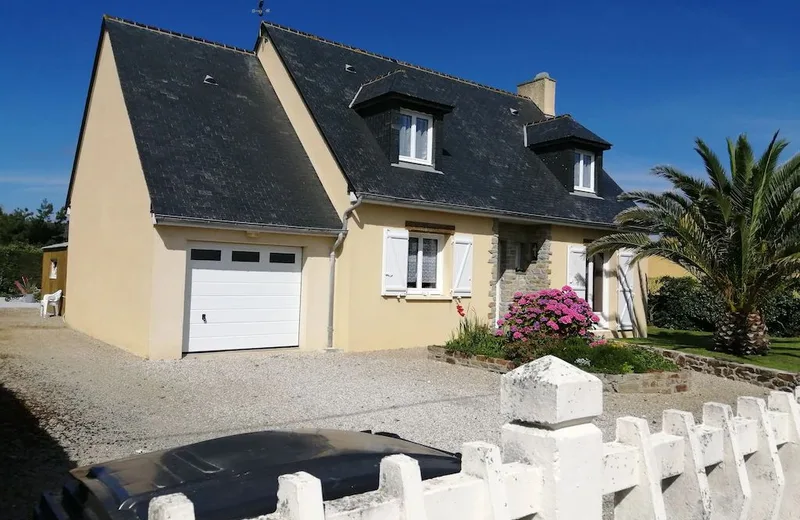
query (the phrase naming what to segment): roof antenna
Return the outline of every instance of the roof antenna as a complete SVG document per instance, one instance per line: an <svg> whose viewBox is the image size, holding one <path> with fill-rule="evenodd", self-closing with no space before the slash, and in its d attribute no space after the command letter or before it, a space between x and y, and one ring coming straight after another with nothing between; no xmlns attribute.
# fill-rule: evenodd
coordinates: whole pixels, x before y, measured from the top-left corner
<svg viewBox="0 0 800 520"><path fill-rule="evenodd" d="M257 9L252 9L251 13L256 14L260 17L264 17L262 16L266 13L270 13L270 9L265 9L264 6L264 0L259 0Z"/></svg>

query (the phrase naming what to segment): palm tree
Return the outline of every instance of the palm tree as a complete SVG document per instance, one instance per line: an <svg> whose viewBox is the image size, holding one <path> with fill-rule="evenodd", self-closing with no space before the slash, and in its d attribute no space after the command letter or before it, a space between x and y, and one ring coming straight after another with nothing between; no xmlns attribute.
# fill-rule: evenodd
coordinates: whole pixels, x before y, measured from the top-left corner
<svg viewBox="0 0 800 520"><path fill-rule="evenodd" d="M728 172L718 157L700 138L696 139L695 149L703 160L707 179L698 179L669 166L656 166L651 173L670 181L672 189L662 193L633 191L622 194L620 199L635 202L634 206L616 216L619 231L593 242L587 254L625 249L633 249L635 262L650 256L661 257L680 265L720 295L725 311L714 332L714 348L739 355L766 354L769 349L769 340L762 311L765 300L773 292L800 287L800 154L795 155L783 164L779 164L779 156L789 144L776 133L757 162L746 136L741 134L736 141L727 140L730 168Z"/></svg>

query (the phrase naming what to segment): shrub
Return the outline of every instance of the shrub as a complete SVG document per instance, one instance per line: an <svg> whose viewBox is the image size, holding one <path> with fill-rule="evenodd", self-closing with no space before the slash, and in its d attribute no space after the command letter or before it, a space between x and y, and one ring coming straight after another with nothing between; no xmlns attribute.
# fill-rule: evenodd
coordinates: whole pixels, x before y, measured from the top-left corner
<svg viewBox="0 0 800 520"><path fill-rule="evenodd" d="M507 312L502 319L498 320L498 336L504 336L509 342L521 341L539 335L565 337L592 338L591 328L598 320L588 303L569 286L565 286L560 289L549 289L527 294L519 293L515 294Z"/></svg>
<svg viewBox="0 0 800 520"><path fill-rule="evenodd" d="M689 330L713 331L717 322L723 311L722 302L716 294L706 288L693 277L663 277L658 279L657 289L648 295L648 304L653 325L663 328Z"/></svg>
<svg viewBox="0 0 800 520"><path fill-rule="evenodd" d="M496 336L488 323L481 322L475 315L470 316L466 316L459 304L459 313L462 317L457 330L445 345L446 349L462 352L473 355L483 355L495 358L502 358L504 353L502 346L504 342L503 339Z"/></svg>
<svg viewBox="0 0 800 520"><path fill-rule="evenodd" d="M671 361L657 353L640 347L621 346L610 343L592 347L583 338L563 338L543 336L530 337L526 342L519 341L506 344L505 348L507 359L511 359L518 365L526 363L546 355L552 355L570 363L588 372L612 374L639 373L658 371L675 371L679 368Z"/></svg>
<svg viewBox="0 0 800 520"><path fill-rule="evenodd" d="M724 309L720 297L693 277L660 277L649 288L648 302L651 324L661 328L713 332L716 323L722 315ZM800 336L800 297L792 291L786 291L772 295L762 309L770 335L789 337Z"/></svg>
<svg viewBox="0 0 800 520"><path fill-rule="evenodd" d="M772 335L786 337L796 337L800 336L800 296L796 293L792 291L785 291L773 295L768 301L764 309L764 317L766 321L768 332Z"/></svg>
<svg viewBox="0 0 800 520"><path fill-rule="evenodd" d="M37 247L21 244L0 245L0 296L19 296L20 294L14 282L26 277L32 285L39 286L41 281L42 261L42 251Z"/></svg>

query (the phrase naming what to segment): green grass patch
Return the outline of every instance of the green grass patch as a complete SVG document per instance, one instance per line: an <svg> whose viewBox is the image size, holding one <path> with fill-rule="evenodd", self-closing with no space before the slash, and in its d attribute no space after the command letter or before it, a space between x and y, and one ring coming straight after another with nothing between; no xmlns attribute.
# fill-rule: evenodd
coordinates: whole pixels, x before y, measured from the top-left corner
<svg viewBox="0 0 800 520"><path fill-rule="evenodd" d="M793 372L800 372L800 338L771 338L771 349L769 354L765 356L739 356L713 351L712 334L705 332L665 329L650 326L647 338L631 338L620 340L628 343L648 345L730 361L755 365Z"/></svg>

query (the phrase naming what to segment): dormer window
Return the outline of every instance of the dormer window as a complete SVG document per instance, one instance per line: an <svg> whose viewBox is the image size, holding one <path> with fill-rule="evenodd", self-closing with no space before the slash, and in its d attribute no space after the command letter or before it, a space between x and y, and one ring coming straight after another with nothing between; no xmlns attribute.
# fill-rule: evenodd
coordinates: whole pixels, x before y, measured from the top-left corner
<svg viewBox="0 0 800 520"><path fill-rule="evenodd" d="M574 190L595 193L595 157L593 153L584 151L576 150L574 153Z"/></svg>
<svg viewBox="0 0 800 520"><path fill-rule="evenodd" d="M432 155L433 138L432 117L429 115L405 110L401 110L399 118L399 126L400 130L399 139L399 160L404 161L427 165L432 165Z"/></svg>

